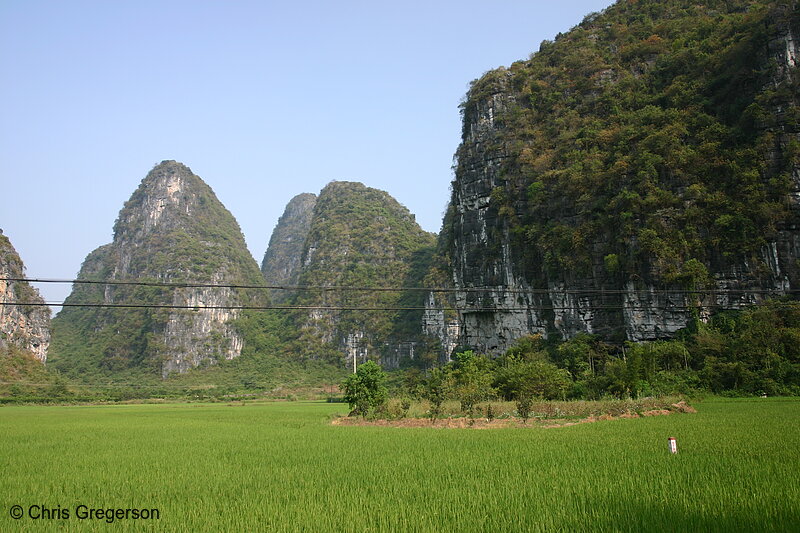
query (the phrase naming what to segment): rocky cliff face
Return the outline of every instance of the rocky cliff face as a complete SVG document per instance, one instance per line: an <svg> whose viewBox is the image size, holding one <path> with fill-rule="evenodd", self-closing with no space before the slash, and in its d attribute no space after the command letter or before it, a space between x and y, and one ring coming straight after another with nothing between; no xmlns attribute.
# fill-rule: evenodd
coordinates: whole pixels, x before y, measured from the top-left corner
<svg viewBox="0 0 800 533"><path fill-rule="evenodd" d="M192 287L191 284L236 285L263 284L257 265L248 251L237 223L206 184L187 167L174 161L163 161L148 174L123 208L115 224L113 242L97 249L87 257L78 276L78 280L170 283L178 286L161 286L110 284L76 284L67 302L113 305L136 304L173 305L179 309L139 308L66 308L54 320L54 352L60 367L67 369L86 364L112 370L142 366L162 373L183 372L200 365L236 357L240 354L243 340L231 323L239 317L240 311L229 307L256 303L263 296L228 287Z"/></svg>
<svg viewBox="0 0 800 533"><path fill-rule="evenodd" d="M415 358L422 334L419 328L422 312L418 310L399 311L383 310L401 307L422 307L424 296L421 292L410 293L381 291L381 287L419 286L429 264L435 237L420 228L409 211L385 192L351 182L332 182L321 191L316 201L300 254L283 262L294 265L286 270L296 277L298 285L324 288L299 291L290 299L293 304L342 308L336 310L313 310L303 313L296 321L305 349L312 353L340 353L347 365L370 358L380 359L386 367L397 366L402 358ZM273 234L266 257L276 257L271 248L277 245L283 250L287 248L284 240ZM349 287L356 290L341 290L336 287ZM372 310L355 310L362 307L376 308ZM275 233L282 229L280 222Z"/></svg>
<svg viewBox="0 0 800 533"><path fill-rule="evenodd" d="M314 194L305 193L296 196L288 203L273 232L261 266L261 270L268 286L289 286L296 285L301 268L301 259L304 244L310 228L313 213L317 198ZM281 303L289 300L290 292L283 290L276 290L271 292L272 302Z"/></svg>
<svg viewBox="0 0 800 533"><path fill-rule="evenodd" d="M798 288L800 240L800 111L797 34L800 29L798 2L731 2L702 6L680 1L642 2L619 2L600 15L594 15L526 61L493 71L475 82L463 106L463 130L451 200L452 218L446 223L459 312L460 342L486 352L503 351L524 334L538 333L565 339L585 331L615 341L667 338L696 318L724 309L734 309ZM705 46L705 56L699 57L692 46Z"/></svg>
<svg viewBox="0 0 800 533"><path fill-rule="evenodd" d="M451 303L447 298L437 298L436 293L429 293L425 303L425 309L422 319L422 331L429 337L436 340L440 347L437 359L444 364L450 360L457 346L462 342L461 325L457 315L448 311L452 309L455 304Z"/></svg>
<svg viewBox="0 0 800 533"><path fill-rule="evenodd" d="M50 341L50 311L36 289L26 282L18 281L6 281L10 279L20 279L25 277L23 262L6 236L0 231L0 350L9 343L33 354L35 358L43 363L47 361L47 354ZM42 305L27 306L13 305L17 303L41 304Z"/></svg>

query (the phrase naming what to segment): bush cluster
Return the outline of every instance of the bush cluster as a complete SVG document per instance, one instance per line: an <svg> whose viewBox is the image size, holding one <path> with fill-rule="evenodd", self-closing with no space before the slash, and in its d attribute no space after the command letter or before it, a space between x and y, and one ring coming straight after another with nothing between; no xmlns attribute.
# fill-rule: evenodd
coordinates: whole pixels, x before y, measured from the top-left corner
<svg viewBox="0 0 800 533"><path fill-rule="evenodd" d="M706 392L725 395L800 395L800 303L777 300L742 311L720 313L706 322L698 320L673 339L618 345L607 344L597 336L583 334L564 342L548 342L540 334L524 337L505 353L494 358L468 351L458 352L448 364L421 373L418 369L406 370L405 388L412 397L429 400L431 417L440 417L443 403L448 400L459 400L463 414L471 414L477 403L495 399L517 402L517 412L525 419L530 412L532 403L538 400L596 400L606 398L633 399L654 396L698 394Z"/></svg>

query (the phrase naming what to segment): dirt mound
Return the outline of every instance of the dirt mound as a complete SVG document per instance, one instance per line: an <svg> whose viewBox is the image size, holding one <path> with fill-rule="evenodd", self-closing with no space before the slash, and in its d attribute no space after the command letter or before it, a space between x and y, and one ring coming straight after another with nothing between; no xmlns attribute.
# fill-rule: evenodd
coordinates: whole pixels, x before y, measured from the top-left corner
<svg viewBox="0 0 800 533"><path fill-rule="evenodd" d="M500 420L496 419L490 421L484 418L474 419L470 419L465 417L453 418L448 418L433 420L425 418L407 418L392 420L373 420L356 417L345 416L337 418L332 421L332 425L357 426L371 426L416 428L422 427L446 429L449 428L465 428L482 429L510 427L515 420L509 419L504 419ZM519 424L522 425L522 421L518 420Z"/></svg>
<svg viewBox="0 0 800 533"><path fill-rule="evenodd" d="M570 426L578 424L619 419L631 419L645 417L669 415L675 413L696 413L696 409L681 401L671 405L671 409L656 409L645 411L640 414L635 412L626 412L616 416L608 414L591 415L585 418L576 419L558 418L532 418L524 421L520 418L509 418L495 419L459 417L443 418L432 420L428 418L406 418L390 420L382 419L365 419L357 417L343 416L333 419L331 425L352 426L374 426L385 427L455 429L459 428L482 429L491 429L525 427L552 428Z"/></svg>
<svg viewBox="0 0 800 533"><path fill-rule="evenodd" d="M643 413L643 416L648 417L653 416L657 416L668 415L672 414L672 411L664 409L657 409L655 410L650 410Z"/></svg>
<svg viewBox="0 0 800 533"><path fill-rule="evenodd" d="M685 401L682 400L677 403L671 405L671 407L678 412L685 413L697 413L696 409L687 404Z"/></svg>

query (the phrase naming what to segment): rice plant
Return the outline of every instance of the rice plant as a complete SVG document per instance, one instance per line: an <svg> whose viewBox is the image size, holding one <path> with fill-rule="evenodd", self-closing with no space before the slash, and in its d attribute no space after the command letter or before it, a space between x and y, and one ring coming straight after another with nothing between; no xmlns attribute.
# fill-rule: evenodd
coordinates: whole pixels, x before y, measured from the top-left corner
<svg viewBox="0 0 800 533"><path fill-rule="evenodd" d="M346 413L346 405L317 402L280 402L242 405L206 404L133 405L75 407L5 407L0 409L0 454L2 458L0 531L108 530L108 519L76 517L77 506L95 509L159 509L159 519L114 519L116 530L207 531L785 531L800 530L800 484L796 475L800 459L800 400L776 399L710 400L697 404L698 413L633 419L620 419L556 428L514 428L489 430L334 426L330 417ZM42 518L40 508L68 510L69 518ZM668 453L667 437L677 438L678 454ZM16 521L10 516L13 505L19 505L25 514Z"/></svg>

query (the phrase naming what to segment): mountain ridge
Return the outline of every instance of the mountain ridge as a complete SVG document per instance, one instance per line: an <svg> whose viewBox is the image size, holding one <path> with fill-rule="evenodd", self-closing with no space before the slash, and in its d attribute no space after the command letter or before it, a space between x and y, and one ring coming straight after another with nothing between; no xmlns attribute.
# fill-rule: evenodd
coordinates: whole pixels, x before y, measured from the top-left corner
<svg viewBox="0 0 800 533"><path fill-rule="evenodd" d="M239 310L223 308L251 302L265 302L263 295L229 288L202 287L170 288L162 286L76 285L65 302L114 304L137 303L195 307L195 311L178 309L152 309L66 308L53 320L57 364L66 369L86 368L113 370L145 368L166 375L172 372L185 372L202 364L212 364L221 358L230 359L240 355L243 340L232 324L240 314ZM238 224L208 186L186 166L174 161L163 161L150 171L122 208L115 224L113 241L91 252L83 264L77 279L105 281L148 280L160 283L201 282L212 284L261 284L260 270L246 247Z"/></svg>
<svg viewBox="0 0 800 533"><path fill-rule="evenodd" d="M362 307L393 308L404 302L414 302L422 306L422 295L368 291L370 287L385 287L388 280L392 286L418 286L427 269L436 236L421 229L410 212L386 192L368 187L359 182L332 181L322 189L316 199L303 240L302 252L296 259L298 285L310 287L353 287L353 291L297 291L289 301L293 304L303 306ZM300 333L299 350L326 353L334 359L343 353L346 364L372 357L379 359L389 366L397 366L403 357L414 358L414 346L421 344L421 313L411 314L396 313L390 317L375 311L361 310L324 311L313 310L295 315L295 323Z"/></svg>

